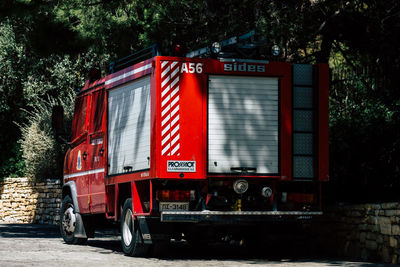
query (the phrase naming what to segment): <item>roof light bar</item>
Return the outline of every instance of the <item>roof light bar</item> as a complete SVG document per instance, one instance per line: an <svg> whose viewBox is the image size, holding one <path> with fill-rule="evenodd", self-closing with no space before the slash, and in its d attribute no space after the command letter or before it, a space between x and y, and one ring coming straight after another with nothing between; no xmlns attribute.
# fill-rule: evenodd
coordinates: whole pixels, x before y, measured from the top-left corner
<svg viewBox="0 0 400 267"><path fill-rule="evenodd" d="M219 42L220 46L220 50L221 49L226 46L232 45L237 43L240 41L245 40L251 38L255 35L255 31L253 30L251 31L238 37L232 37L223 41ZM205 54L209 54L211 51L210 47L209 46L193 51L186 54L186 57L191 58L200 56Z"/></svg>

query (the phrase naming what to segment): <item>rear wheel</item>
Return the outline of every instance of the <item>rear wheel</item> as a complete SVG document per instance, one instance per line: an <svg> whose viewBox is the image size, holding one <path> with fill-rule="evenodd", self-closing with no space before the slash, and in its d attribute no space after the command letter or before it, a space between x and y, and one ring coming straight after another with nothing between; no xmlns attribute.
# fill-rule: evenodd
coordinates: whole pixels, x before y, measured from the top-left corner
<svg viewBox="0 0 400 267"><path fill-rule="evenodd" d="M121 219L121 223L120 227L122 248L125 254L138 257L147 255L150 246L142 242L140 232L139 225L138 221L133 219L132 203L132 199L128 198L125 202L123 208Z"/></svg>
<svg viewBox="0 0 400 267"><path fill-rule="evenodd" d="M74 234L77 221L75 210L72 199L69 195L68 195L64 197L60 211L60 224L59 222L60 230L61 234L64 240L67 244L84 244L87 240L87 238L77 238Z"/></svg>

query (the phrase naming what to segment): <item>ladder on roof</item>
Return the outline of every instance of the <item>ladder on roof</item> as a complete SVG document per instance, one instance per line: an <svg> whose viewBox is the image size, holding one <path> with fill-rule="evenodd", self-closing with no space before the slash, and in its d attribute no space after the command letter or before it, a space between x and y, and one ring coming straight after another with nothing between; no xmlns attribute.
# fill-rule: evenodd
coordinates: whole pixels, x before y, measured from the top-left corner
<svg viewBox="0 0 400 267"><path fill-rule="evenodd" d="M108 71L110 74L142 61L152 57L161 55L159 47L157 44L153 44L153 45L149 47L136 52L130 55L117 60L110 63Z"/></svg>

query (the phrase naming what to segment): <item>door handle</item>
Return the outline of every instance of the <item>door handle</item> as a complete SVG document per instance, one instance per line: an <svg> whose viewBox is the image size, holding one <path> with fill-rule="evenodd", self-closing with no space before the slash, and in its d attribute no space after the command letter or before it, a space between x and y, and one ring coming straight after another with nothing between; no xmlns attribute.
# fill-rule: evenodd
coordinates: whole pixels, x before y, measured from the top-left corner
<svg viewBox="0 0 400 267"><path fill-rule="evenodd" d="M100 156L103 156L104 152L104 148L101 148L99 151Z"/></svg>
<svg viewBox="0 0 400 267"><path fill-rule="evenodd" d="M83 153L83 159L86 160L87 156L88 155L86 151Z"/></svg>

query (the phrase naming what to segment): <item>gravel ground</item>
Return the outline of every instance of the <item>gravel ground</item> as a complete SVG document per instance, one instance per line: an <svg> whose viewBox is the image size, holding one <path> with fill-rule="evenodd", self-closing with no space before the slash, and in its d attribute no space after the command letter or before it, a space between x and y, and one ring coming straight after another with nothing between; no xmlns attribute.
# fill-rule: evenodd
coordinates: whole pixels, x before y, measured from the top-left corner
<svg viewBox="0 0 400 267"><path fill-rule="evenodd" d="M329 259L325 257L307 256L296 254L296 248L292 248L287 251L274 252L269 248L259 247L255 250L232 245L220 244L210 245L200 249L196 249L184 242L173 242L150 258L135 258L125 256L120 247L120 240L117 231L109 229L96 232L96 238L89 240L87 245L66 245L60 237L57 227L43 225L21 224L0 224L0 266L106 266L170 266L178 267L183 266L279 266L283 267L292 266L392 266L389 265Z"/></svg>

